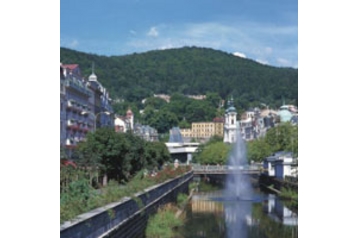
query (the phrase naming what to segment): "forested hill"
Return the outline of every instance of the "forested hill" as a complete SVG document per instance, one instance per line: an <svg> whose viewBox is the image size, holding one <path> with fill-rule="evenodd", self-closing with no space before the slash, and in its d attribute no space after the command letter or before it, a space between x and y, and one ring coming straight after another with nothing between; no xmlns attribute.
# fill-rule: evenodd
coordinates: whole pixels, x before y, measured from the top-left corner
<svg viewBox="0 0 358 238"><path fill-rule="evenodd" d="M67 64L75 63L80 65L84 77L90 76L92 62L95 62L95 72L99 80L110 92L111 98L123 98L129 101L136 102L154 94L171 94L175 92L192 95L213 92L218 93L224 100L231 94L240 107L244 107L262 102L274 106L280 106L284 97L286 103L298 104L298 70L291 68L279 68L260 64L252 60L242 58L220 51L206 48L192 47L183 47L185 48L151 51L144 53L110 57L84 53L60 47L60 59L62 63Z"/></svg>

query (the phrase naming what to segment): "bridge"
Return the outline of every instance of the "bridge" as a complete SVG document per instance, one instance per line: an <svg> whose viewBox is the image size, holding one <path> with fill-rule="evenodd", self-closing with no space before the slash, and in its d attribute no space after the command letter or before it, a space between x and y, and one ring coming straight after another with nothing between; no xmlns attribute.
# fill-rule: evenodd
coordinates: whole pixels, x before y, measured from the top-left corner
<svg viewBox="0 0 358 238"><path fill-rule="evenodd" d="M196 152L199 145L199 143L185 143L167 142L169 143L165 143L171 156L173 160L177 159L182 163L190 164L188 163L190 163L192 159L192 155Z"/></svg>
<svg viewBox="0 0 358 238"><path fill-rule="evenodd" d="M262 166L258 164L241 166L233 166L223 165L225 166L217 165L195 165L195 163L192 167L194 175L196 174L199 175L220 174L260 174L262 170Z"/></svg>

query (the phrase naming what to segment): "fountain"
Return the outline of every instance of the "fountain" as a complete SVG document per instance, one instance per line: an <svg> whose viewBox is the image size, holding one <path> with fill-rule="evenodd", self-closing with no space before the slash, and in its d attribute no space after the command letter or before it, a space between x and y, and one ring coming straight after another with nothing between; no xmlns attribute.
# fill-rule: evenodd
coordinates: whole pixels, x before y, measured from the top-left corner
<svg viewBox="0 0 358 238"><path fill-rule="evenodd" d="M253 198L253 189L249 177L240 172L240 169L248 165L246 153L246 144L242 137L239 128L236 133L236 141L229 156L227 165L229 169L237 170L233 173L229 173L226 178L226 185L224 193L225 201L225 215L227 235L228 238L247 238L247 229L249 221L251 217L251 210Z"/></svg>

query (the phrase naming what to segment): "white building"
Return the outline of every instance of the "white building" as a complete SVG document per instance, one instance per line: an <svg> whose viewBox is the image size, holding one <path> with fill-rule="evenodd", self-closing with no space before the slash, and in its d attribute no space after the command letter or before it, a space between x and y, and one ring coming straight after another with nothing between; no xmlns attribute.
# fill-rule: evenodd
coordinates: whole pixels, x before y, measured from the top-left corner
<svg viewBox="0 0 358 238"><path fill-rule="evenodd" d="M133 111L132 113L131 109L128 109L126 113L126 116L116 116L114 121L115 127L115 131L118 132L126 132L130 130L133 130L134 126L134 120Z"/></svg>
<svg viewBox="0 0 358 238"><path fill-rule="evenodd" d="M228 102L228 108L225 112L224 132L224 143L234 143L236 142L237 128L238 130L237 119L237 114L236 109L233 105L233 99L231 96L231 98Z"/></svg>
<svg viewBox="0 0 358 238"><path fill-rule="evenodd" d="M266 175L278 178L283 179L287 176L292 176L292 170L293 160L292 153L288 152L286 152L280 151L282 152L277 152L271 156L268 157L264 159L263 163L263 167Z"/></svg>

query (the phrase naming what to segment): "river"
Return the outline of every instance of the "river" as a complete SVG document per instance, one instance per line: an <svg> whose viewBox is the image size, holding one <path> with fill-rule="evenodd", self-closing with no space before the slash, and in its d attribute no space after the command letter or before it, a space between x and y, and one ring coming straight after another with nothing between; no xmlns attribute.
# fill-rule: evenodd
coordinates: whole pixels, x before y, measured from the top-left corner
<svg viewBox="0 0 358 238"><path fill-rule="evenodd" d="M269 194L257 187L253 190L255 199L251 201L243 201L226 199L223 195L223 189L219 186L214 186L201 182L201 184L193 195L191 200L186 207L185 218L185 225L179 228L177 238L197 238L201 237L214 238L229 238L233 237L240 238L257 238L261 237L284 238L293 238L298 237L298 211L294 211L284 204L279 197L273 194Z"/></svg>

